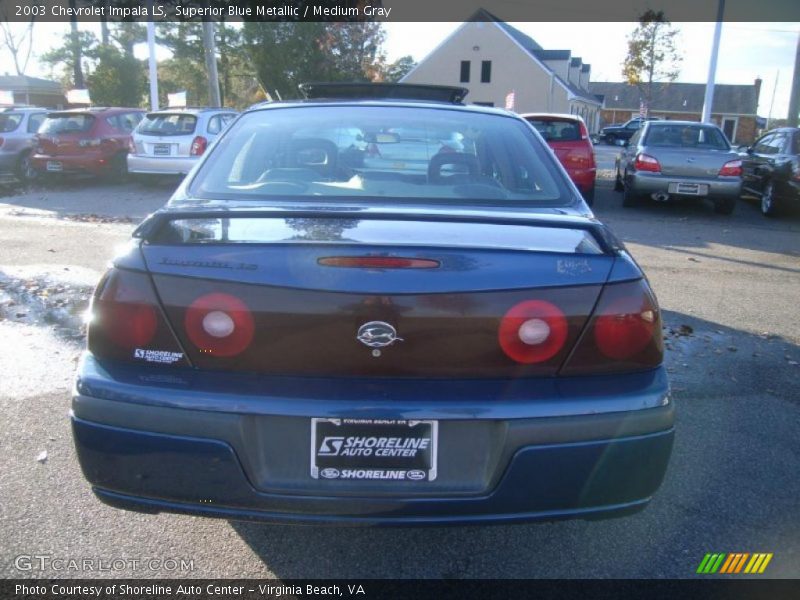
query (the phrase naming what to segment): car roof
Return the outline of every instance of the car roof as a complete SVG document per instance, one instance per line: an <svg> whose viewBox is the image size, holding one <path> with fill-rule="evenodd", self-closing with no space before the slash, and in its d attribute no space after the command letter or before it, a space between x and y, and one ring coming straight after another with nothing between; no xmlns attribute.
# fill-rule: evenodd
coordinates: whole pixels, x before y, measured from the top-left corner
<svg viewBox="0 0 800 600"><path fill-rule="evenodd" d="M0 107L0 112L8 113L9 112L47 112L49 109L39 107L29 106L8 106L6 107Z"/></svg>
<svg viewBox="0 0 800 600"><path fill-rule="evenodd" d="M583 121L583 118L579 115L572 114L566 113L523 113L519 115L523 118L547 118L579 121Z"/></svg>
<svg viewBox="0 0 800 600"><path fill-rule="evenodd" d="M173 108L164 108L154 111L148 111L147 115L172 114L178 114L182 113L189 114L197 114L209 112L224 112L237 113L236 109L224 107L175 107Z"/></svg>
<svg viewBox="0 0 800 600"><path fill-rule="evenodd" d="M467 105L450 103L412 100L337 99L308 99L306 100L278 101L268 101L253 105L243 112L247 113L282 108L297 108L313 106L388 107L419 108L447 110L480 114L486 114L516 118L521 118L516 114L504 109L475 105Z"/></svg>
<svg viewBox="0 0 800 600"><path fill-rule="evenodd" d="M664 126L675 125L688 126L692 125L697 126L712 126L718 128L717 124L697 121L683 120L657 120L649 123L655 126Z"/></svg>
<svg viewBox="0 0 800 600"><path fill-rule="evenodd" d="M60 110L50 110L49 114L84 114L130 112L145 112L145 110L140 108L126 107L88 107L86 108L76 108Z"/></svg>

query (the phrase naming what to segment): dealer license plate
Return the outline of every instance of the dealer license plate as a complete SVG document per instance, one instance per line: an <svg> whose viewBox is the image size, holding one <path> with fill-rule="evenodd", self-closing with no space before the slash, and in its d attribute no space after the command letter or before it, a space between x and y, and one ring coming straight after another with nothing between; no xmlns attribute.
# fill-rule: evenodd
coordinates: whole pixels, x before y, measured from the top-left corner
<svg viewBox="0 0 800 600"><path fill-rule="evenodd" d="M437 475L437 447L438 421L359 419L342 419L312 418L311 423L311 477L318 479L422 482L435 480Z"/></svg>
<svg viewBox="0 0 800 600"><path fill-rule="evenodd" d="M708 185L704 184L682 183L670 183L668 193L688 195L708 195Z"/></svg>
<svg viewBox="0 0 800 600"><path fill-rule="evenodd" d="M47 161L46 166L46 170L52 172L61 172L63 169L63 164L59 161Z"/></svg>
<svg viewBox="0 0 800 600"><path fill-rule="evenodd" d="M154 155L161 156L170 155L170 144L154 144Z"/></svg>

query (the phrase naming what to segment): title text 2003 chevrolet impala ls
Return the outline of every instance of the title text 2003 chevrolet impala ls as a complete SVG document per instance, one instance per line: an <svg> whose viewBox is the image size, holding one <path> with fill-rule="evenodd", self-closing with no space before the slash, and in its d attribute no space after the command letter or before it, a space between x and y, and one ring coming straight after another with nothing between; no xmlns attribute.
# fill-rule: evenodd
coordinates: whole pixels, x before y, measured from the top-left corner
<svg viewBox="0 0 800 600"><path fill-rule="evenodd" d="M74 438L83 472L100 499L117 507L271 521L394 524L489 522L620 515L644 508L662 482L673 441L673 410L664 369L660 309L642 272L606 227L596 220L538 133L522 119L505 111L462 105L462 88L307 86L308 101L258 105L237 119L161 210L138 227L128 253L118 257L95 291L87 350L79 367L72 412Z"/></svg>

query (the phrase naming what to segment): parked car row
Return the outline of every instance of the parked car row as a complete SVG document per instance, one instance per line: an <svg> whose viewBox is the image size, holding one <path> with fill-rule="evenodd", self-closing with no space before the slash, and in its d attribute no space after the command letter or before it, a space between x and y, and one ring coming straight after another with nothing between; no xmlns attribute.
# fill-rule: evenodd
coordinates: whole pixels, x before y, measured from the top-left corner
<svg viewBox="0 0 800 600"><path fill-rule="evenodd" d="M139 108L98 107L53 111L31 107L11 107L0 111L0 173L12 173L20 180L30 180L43 174L86 174L116 178L129 173L179 175L186 174L213 141L238 114L229 109L193 108L168 109L149 113Z"/></svg>
<svg viewBox="0 0 800 600"><path fill-rule="evenodd" d="M759 197L762 214L773 217L790 204L796 204L800 198L800 128L783 128L768 132L751 146L733 147L719 127L713 124L690 121L667 121L653 120L644 123L624 146L616 161L615 189L623 193L623 206L631 207L647 199L664 202L677 198L692 198L711 201L716 212L730 215L735 208L736 202L743 194Z"/></svg>

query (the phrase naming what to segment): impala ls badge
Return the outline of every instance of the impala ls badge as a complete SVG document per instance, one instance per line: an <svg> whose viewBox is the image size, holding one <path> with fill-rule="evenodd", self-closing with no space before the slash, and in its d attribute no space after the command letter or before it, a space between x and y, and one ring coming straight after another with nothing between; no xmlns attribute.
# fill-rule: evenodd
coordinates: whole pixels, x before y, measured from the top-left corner
<svg viewBox="0 0 800 600"><path fill-rule="evenodd" d="M372 321L364 324L358 329L357 340L371 348L382 348L390 345L397 341L403 341L403 339L397 336L397 331L393 326L385 322L377 321Z"/></svg>

